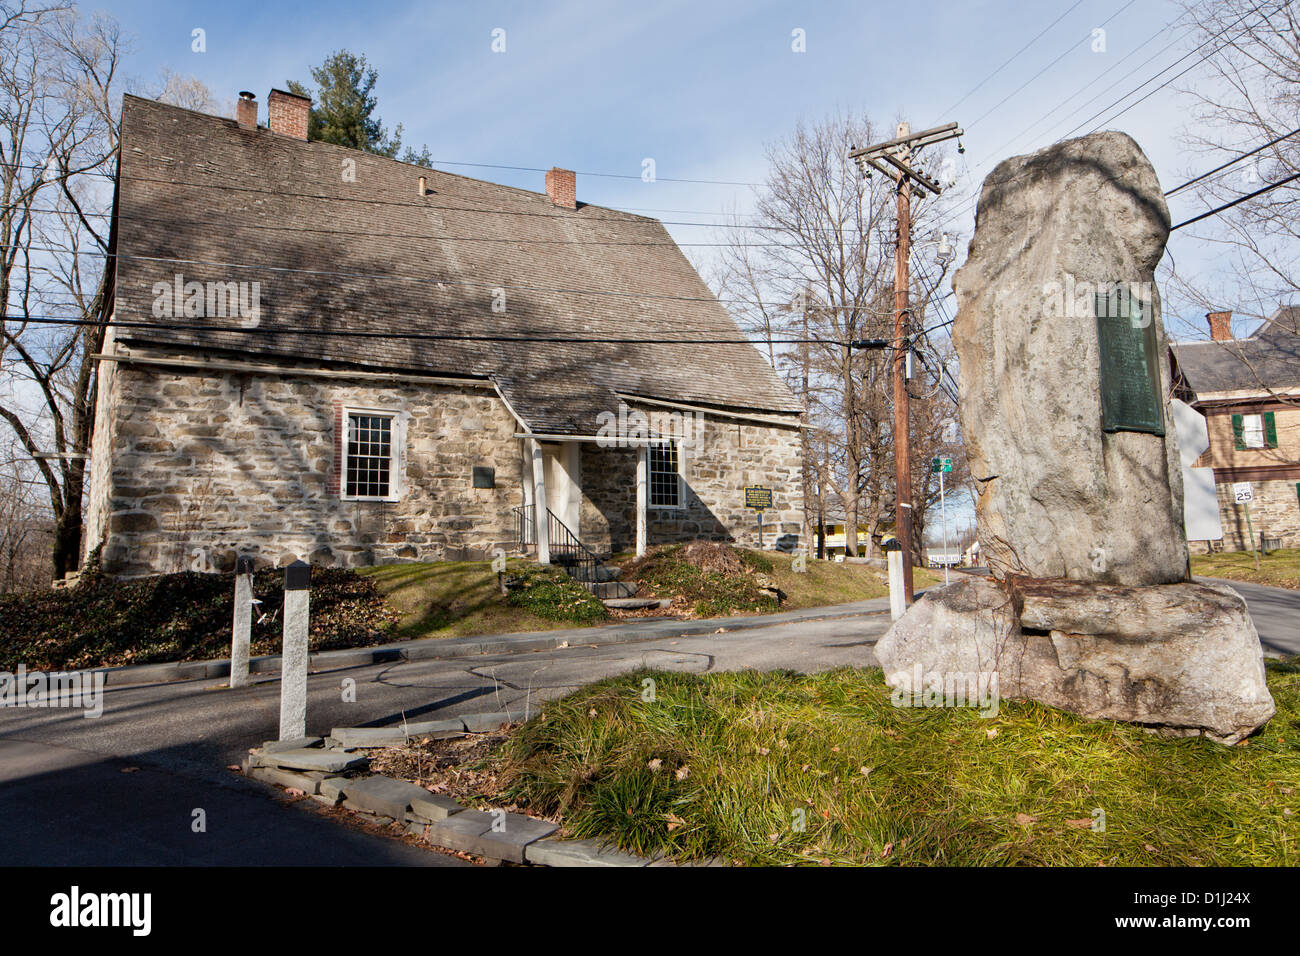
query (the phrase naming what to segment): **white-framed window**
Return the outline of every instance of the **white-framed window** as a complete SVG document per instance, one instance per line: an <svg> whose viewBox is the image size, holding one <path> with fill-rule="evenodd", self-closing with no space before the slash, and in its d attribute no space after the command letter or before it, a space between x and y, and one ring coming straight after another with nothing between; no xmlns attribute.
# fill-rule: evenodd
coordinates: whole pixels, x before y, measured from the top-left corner
<svg viewBox="0 0 1300 956"><path fill-rule="evenodd" d="M1264 416L1260 414L1247 414L1242 416L1242 442L1244 447L1248 449L1261 449L1266 447L1264 421Z"/></svg>
<svg viewBox="0 0 1300 956"><path fill-rule="evenodd" d="M400 499L401 448L404 437L401 423L393 411L347 408L344 412L345 436L343 444L343 463L340 493L343 499L393 501Z"/></svg>
<svg viewBox="0 0 1300 956"><path fill-rule="evenodd" d="M659 444L651 444L648 448L648 507L653 508L679 509L683 507L683 495L681 471L681 453L678 443L673 440Z"/></svg>

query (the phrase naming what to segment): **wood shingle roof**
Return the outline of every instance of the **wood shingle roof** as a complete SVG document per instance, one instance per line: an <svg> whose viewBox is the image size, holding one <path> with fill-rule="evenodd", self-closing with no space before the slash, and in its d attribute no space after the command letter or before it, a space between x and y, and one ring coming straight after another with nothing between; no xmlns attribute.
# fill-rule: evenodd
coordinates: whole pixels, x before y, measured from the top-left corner
<svg viewBox="0 0 1300 956"><path fill-rule="evenodd" d="M491 378L522 419L537 433L593 434L601 411L617 411L617 392L691 403L793 414L801 407L756 349L748 344L673 344L673 340L742 339L740 331L657 220L591 205L565 210L541 195L318 142L309 142L129 95L123 110L117 213L116 320L156 323L154 286L160 282L258 282L261 308L256 328L247 332L181 328L121 330L121 340L375 368ZM387 337L395 332L458 336L591 338L589 343L422 340ZM210 317L168 319L176 324L232 327L239 320ZM670 340L664 343L626 344L609 339ZM427 177L427 195L417 195L418 177ZM322 328L350 334L311 335Z"/></svg>

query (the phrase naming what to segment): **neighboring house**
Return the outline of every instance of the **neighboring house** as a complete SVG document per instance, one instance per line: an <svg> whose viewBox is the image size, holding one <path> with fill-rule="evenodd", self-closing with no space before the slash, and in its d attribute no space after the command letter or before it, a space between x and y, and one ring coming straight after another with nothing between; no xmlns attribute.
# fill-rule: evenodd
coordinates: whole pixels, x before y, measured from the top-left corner
<svg viewBox="0 0 1300 956"><path fill-rule="evenodd" d="M187 567L226 570L240 553L273 565L299 558L348 566L412 559L484 558L525 538L544 560L556 538L571 534L599 553L698 538L756 544L756 517L743 506L747 483L772 487L775 507L764 516L767 543L797 541L803 524L798 403L721 307L658 220L578 202L574 172L552 168L543 194L487 183L306 139L309 101L277 90L269 98L269 128L260 127L252 94L242 94L234 121L128 96L124 102L112 245L112 326L100 361L86 540L110 574L142 574ZM533 521L537 502L552 513L554 521Z"/></svg>
<svg viewBox="0 0 1300 956"><path fill-rule="evenodd" d="M1213 468L1225 549L1238 550L1248 547L1248 526L1253 528L1255 546L1259 546L1261 536L1280 541L1282 546L1300 547L1300 307L1283 307L1247 337L1235 340L1231 332L1231 312L1210 313L1211 340L1172 345L1177 395L1206 417L1210 445L1196 465ZM1232 486L1249 482L1254 501L1249 506L1249 526L1246 506L1236 501Z"/></svg>
<svg viewBox="0 0 1300 956"><path fill-rule="evenodd" d="M963 559L961 550L957 548L941 548L926 548L926 556L927 566L931 568L952 567L961 566Z"/></svg>

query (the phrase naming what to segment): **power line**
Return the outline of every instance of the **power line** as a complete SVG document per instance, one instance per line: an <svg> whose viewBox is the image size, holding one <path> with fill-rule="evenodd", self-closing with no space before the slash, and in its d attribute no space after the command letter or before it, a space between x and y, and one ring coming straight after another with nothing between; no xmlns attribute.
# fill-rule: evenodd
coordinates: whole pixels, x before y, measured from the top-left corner
<svg viewBox="0 0 1300 956"><path fill-rule="evenodd" d="M998 67L981 80L954 104L944 111L942 115L950 115L963 103L995 76L1026 51L1081 4L1083 0L1077 0L1073 4L1038 34Z"/></svg>
<svg viewBox="0 0 1300 956"><path fill-rule="evenodd" d="M1208 44L1221 37L1248 17L1259 11L1265 4L1262 0L1255 7L1247 11L1227 26L1204 40L1193 49L1154 74L1075 127L1068 132L1057 138L1057 143L1081 129L1089 123L1140 90L1145 86L1199 51ZM1105 123L1112 122L1118 117L1147 99L1203 62L1223 48L1223 46L1219 46L1201 55L1199 59L1158 86L1149 91L1142 97L1112 115L1106 120L1092 128L1089 132L1093 132ZM962 201L954 212L939 224L940 227L949 223L969 213L978 201L978 193L974 191L969 198ZM1142 68L1142 64L1140 64L1110 85L1107 91ZM1160 54L1194 31L1190 30L1179 38L1166 45L1160 52ZM1167 25L1129 54L1131 55L1169 26ZM1088 104L1086 102L1069 115L1073 116ZM1004 147L1023 135L1023 132L1007 142ZM1277 12L1276 10L1264 16L1264 22L1268 22L1268 17ZM1041 119L1025 129L1026 131L1041 122ZM1045 114L1045 118L1060 107L1059 106ZM1092 102L1106 92L1104 89L1101 94L1087 102ZM1081 89L1062 102L1068 102Z"/></svg>
<svg viewBox="0 0 1300 956"><path fill-rule="evenodd" d="M1079 40L1068 45L1059 55L1021 85L984 113L977 117L973 122L966 124L966 129L970 129L1004 104L1010 99L1017 95L1077 48ZM1134 4L1137 0L1128 0L1125 4L1098 26L1104 27ZM1087 42L1092 36L1091 32L1083 37L1083 42Z"/></svg>
<svg viewBox="0 0 1300 956"><path fill-rule="evenodd" d="M644 180L643 175L585 171L577 170L574 174L593 177L638 180L651 183L658 182L756 187L763 184L750 182L666 177L655 176L652 180ZM437 160L430 161L435 166L446 165L509 170L515 171L548 172L547 168L472 162Z"/></svg>
<svg viewBox="0 0 1300 956"><path fill-rule="evenodd" d="M1234 165L1242 160L1258 153L1300 132L1299 127L1247 152L1242 153L1222 164L1164 193L1168 197Z"/></svg>
<svg viewBox="0 0 1300 956"><path fill-rule="evenodd" d="M1265 4L1262 0L1255 7L1243 14L1226 27L1209 37L1188 53L1176 60L1130 91L1062 136L1058 140L1068 137L1155 79L1225 34L1246 18L1259 11ZM1219 51L1222 47L1217 47L1204 54L1197 60L1180 72L1154 88L1140 98L1106 119L1103 123L1113 122L1116 118L1131 109L1191 70ZM1094 131L1104 124L1100 123L1089 132ZM1264 15L1263 22L1268 22L1269 15Z"/></svg>
<svg viewBox="0 0 1300 956"><path fill-rule="evenodd" d="M600 296L629 299L723 303L749 306L751 302L745 299L725 299L712 296L682 296L643 292L628 292L574 288L515 285L498 282L454 280L444 278L383 273L364 273L301 269L245 263L158 256L144 256L119 252L111 254L95 250L76 251L76 255L189 265L198 265L261 272L381 281L394 281L478 289L493 292L497 289L567 295ZM31 246L27 250L54 253L73 254L74 250L59 247ZM866 306L848 305L837 306L829 305L823 308L839 311L866 311Z"/></svg>
<svg viewBox="0 0 1300 956"><path fill-rule="evenodd" d="M546 239L511 237L456 236L425 233L381 232L328 229L305 225L286 225L241 223L238 228L242 230L301 232L356 238L420 239L433 241L568 245L649 247L731 247L739 244L748 247L790 247L788 243L730 242L676 242L671 239L651 242L571 239ZM124 221L171 224L175 219L132 215L119 212L116 218ZM186 225L230 227L229 221L186 219ZM43 213L73 214L70 210L34 208L30 212ZM91 218L112 218L112 213L87 213Z"/></svg>
<svg viewBox="0 0 1300 956"><path fill-rule="evenodd" d="M1171 227L1171 231L1179 229L1224 211L1294 181L1300 178L1300 172L1265 186L1177 224Z"/></svg>
<svg viewBox="0 0 1300 956"><path fill-rule="evenodd" d="M556 336L449 333L431 333L407 331L382 331L347 329L254 327L134 321L79 319L50 316L24 316L6 315L1 318L8 322L104 328L144 329L183 332L231 333L292 336L397 339L421 341L550 344L651 345L742 345L753 346L770 344L789 345L815 345L865 349L889 350L891 346L886 341L877 339L833 340L818 338L761 339L756 341L746 338L704 338L684 339L652 337Z"/></svg>
<svg viewBox="0 0 1300 956"><path fill-rule="evenodd" d="M652 184L661 182L752 187L757 187L764 184L754 182L655 176L647 181L643 175L576 170L574 174L591 177L635 180ZM463 161L432 160L430 165L408 164L438 172L437 166L455 166L496 169L512 171L549 172L548 168ZM48 170L47 165L40 164L0 163L2 167L14 169ZM96 175L111 179L113 174L96 171L93 166L80 170L72 171L72 175ZM361 150L354 150L365 155L373 155L379 158L387 158Z"/></svg>

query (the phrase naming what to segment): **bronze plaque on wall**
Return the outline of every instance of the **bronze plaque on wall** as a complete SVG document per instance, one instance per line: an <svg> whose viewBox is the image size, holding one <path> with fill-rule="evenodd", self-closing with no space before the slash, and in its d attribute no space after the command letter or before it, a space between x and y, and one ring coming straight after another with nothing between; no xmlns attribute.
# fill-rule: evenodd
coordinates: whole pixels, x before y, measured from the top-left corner
<svg viewBox="0 0 1300 956"><path fill-rule="evenodd" d="M1124 286L1118 286L1108 292L1097 292L1095 299L1099 346L1102 428L1104 432L1135 431L1164 436L1163 407L1152 303L1142 303Z"/></svg>

